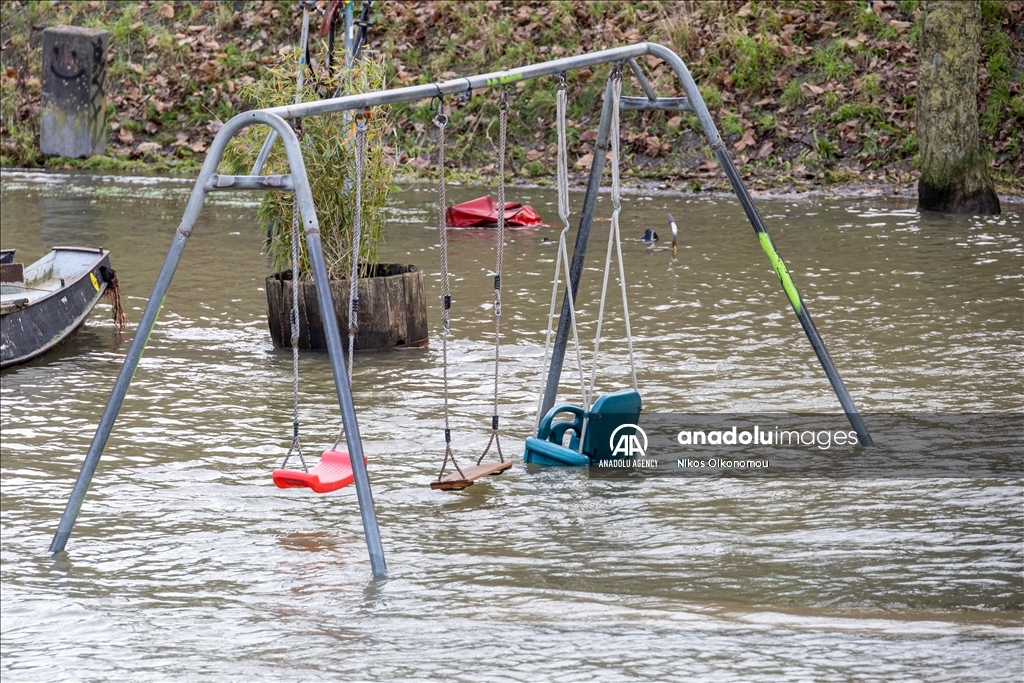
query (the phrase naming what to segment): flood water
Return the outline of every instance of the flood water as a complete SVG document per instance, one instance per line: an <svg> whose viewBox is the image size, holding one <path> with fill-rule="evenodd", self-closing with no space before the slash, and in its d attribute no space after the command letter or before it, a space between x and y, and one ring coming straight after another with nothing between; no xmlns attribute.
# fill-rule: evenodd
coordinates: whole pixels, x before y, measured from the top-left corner
<svg viewBox="0 0 1024 683"><path fill-rule="evenodd" d="M270 476L291 441L291 355L271 348L263 282L268 272L251 196L216 195L199 218L64 555L46 552L135 328L120 341L104 303L71 341L42 359L2 372L1 412L2 678L13 681L104 680L826 681L837 680L1020 681L1024 673L1024 495L1021 478L592 479L585 469L523 468L522 445L534 424L555 255L555 229L514 232L504 251L504 307L499 380L504 452L517 462L509 472L453 494L428 489L444 455L434 191L419 186L393 198L381 261L419 264L426 271L432 342L427 349L357 355L353 388L390 578L372 580L353 487L325 496L273 487ZM919 214L910 200L757 200L757 205L869 427L871 413L993 413L1022 411L1024 228L1020 204L987 218ZM621 217L632 327L645 413L797 411L835 413L841 408L737 202L730 197L647 195L629 194ZM110 248L130 321L137 324L192 188L190 182L4 172L1 244L28 263L56 244ZM453 444L463 462L476 457L488 439L493 386L492 232L451 232L453 320L450 346ZM302 440L314 454L333 443L340 421L328 357L304 352L300 364ZM579 300L581 333L591 346L611 207L601 201ZM626 387L629 381L619 300L610 294L597 378L599 391ZM527 188L508 193L557 223L554 191ZM681 229L677 256L668 247L666 213L673 213ZM451 186L449 201L465 201L487 190ZM637 239L648 226L662 234L656 247ZM567 373L559 399L579 402Z"/></svg>

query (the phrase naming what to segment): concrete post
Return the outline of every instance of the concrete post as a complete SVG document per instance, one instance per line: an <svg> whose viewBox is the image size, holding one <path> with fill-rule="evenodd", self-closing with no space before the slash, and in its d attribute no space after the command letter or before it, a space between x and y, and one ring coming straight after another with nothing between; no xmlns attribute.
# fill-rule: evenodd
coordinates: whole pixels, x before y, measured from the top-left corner
<svg viewBox="0 0 1024 683"><path fill-rule="evenodd" d="M74 26L44 28L42 46L43 57L42 94L42 109L40 127L40 150L46 156L87 157L104 152L107 134L105 84L108 31Z"/></svg>

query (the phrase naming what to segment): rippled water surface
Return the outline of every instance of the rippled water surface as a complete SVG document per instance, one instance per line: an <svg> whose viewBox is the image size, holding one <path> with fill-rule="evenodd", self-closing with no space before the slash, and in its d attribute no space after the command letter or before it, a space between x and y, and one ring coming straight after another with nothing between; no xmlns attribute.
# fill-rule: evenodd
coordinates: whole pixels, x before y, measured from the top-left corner
<svg viewBox="0 0 1024 683"><path fill-rule="evenodd" d="M355 680L664 681L895 680L1020 681L1024 675L1024 538L1021 479L801 479L601 480L578 470L524 468L519 460L536 411L555 253L553 229L514 232L506 245L500 409L513 470L455 494L429 490L443 454L435 199L430 188L412 188L393 198L382 260L419 264L427 274L432 339L427 349L357 355L353 388L391 578L372 581L354 489L323 496L274 488L269 477L290 442L291 356L272 347L265 319L264 279L269 272L250 197L215 196L199 218L64 555L46 551L127 349L102 304L75 337L52 354L2 374L2 627L2 669L4 680ZM919 214L910 202L805 200L756 202L861 411L894 413L1022 411L1024 228L1018 204L989 219ZM631 318L645 412L839 412L839 405L736 201L725 197L639 195L628 195L622 221ZM130 321L138 322L192 187L188 181L9 173L3 174L2 244L28 263L56 244L102 246L112 251ZM492 232L464 231L449 235L453 269L452 420L456 453L467 460L487 443L493 387ZM299 363L303 444L314 452L332 444L340 420L327 355L306 352ZM610 207L602 200L580 296L581 334L592 343ZM627 386L621 306L611 297L598 371L599 391ZM554 192L529 188L509 193L556 223ZM678 255L667 245L669 211L681 225ZM450 201L471 199L483 189L451 187ZM663 234L653 248L637 239L648 226ZM574 400L572 377L565 376L560 398Z"/></svg>

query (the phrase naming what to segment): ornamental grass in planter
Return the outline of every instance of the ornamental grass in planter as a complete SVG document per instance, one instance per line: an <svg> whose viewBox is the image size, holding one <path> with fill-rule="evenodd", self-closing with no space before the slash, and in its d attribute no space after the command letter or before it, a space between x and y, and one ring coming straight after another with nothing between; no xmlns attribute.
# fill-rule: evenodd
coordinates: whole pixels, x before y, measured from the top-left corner
<svg viewBox="0 0 1024 683"><path fill-rule="evenodd" d="M383 239L383 209L394 186L398 163L388 151L384 141L392 123L386 107L366 111L365 158L363 169L361 234L358 249L359 277L357 350L424 345L428 336L422 271L415 265L378 263L377 250ZM314 116L300 120L297 126L320 232L338 326L343 338L348 338L349 280L352 264L355 209L355 163L357 150L354 112ZM274 344L278 347L291 347L292 222L294 194L281 192L266 192L257 211L258 222L267 235L267 251L276 272L267 278L268 320ZM364 56L345 67L336 68L332 74L314 63L301 92L303 102L319 98L325 93L374 91L385 88L385 66L380 59ZM277 67L268 68L259 80L241 87L242 100L259 109L295 103L298 57L292 53ZM306 242L300 233L299 294L300 348L326 349L318 301L311 275ZM231 173L248 174L267 136L267 127L248 128L227 150L224 161ZM276 174L289 172L283 145L277 142L267 160L262 173Z"/></svg>

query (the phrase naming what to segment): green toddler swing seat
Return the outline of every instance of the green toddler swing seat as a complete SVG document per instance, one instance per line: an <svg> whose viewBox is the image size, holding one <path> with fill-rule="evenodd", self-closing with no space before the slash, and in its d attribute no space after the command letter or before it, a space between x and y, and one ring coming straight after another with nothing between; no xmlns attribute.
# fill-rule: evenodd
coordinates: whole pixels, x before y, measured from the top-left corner
<svg viewBox="0 0 1024 683"><path fill-rule="evenodd" d="M588 413L578 406L567 404L555 405L540 422L537 436L526 438L523 462L547 466L588 466L593 462L611 458L612 448L609 440L615 429L624 424L637 425L642 407L640 392L633 389L625 389L601 395ZM582 450L579 446L579 436L583 429L584 416L588 419ZM568 413L574 416L572 420L554 419L559 413ZM568 445L564 445L566 432L571 432Z"/></svg>

